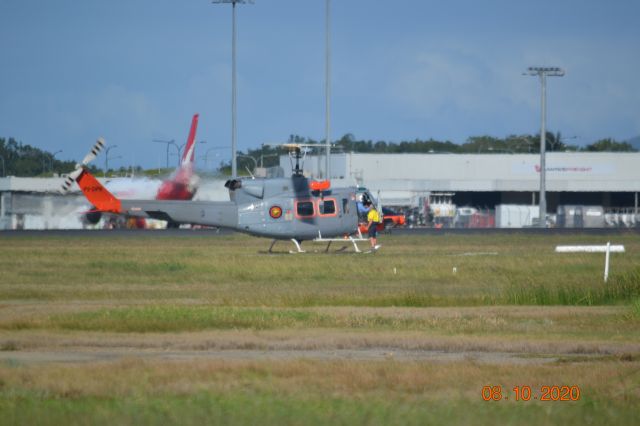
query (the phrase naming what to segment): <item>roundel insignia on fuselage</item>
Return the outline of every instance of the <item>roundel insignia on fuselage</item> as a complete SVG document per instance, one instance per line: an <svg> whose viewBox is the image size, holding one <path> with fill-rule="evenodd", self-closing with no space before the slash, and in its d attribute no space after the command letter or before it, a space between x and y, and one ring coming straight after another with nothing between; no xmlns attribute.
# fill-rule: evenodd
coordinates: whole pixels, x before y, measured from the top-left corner
<svg viewBox="0 0 640 426"><path fill-rule="evenodd" d="M277 219L281 217L283 212L281 207L276 205L274 206L272 206L269 210L269 214L272 218Z"/></svg>

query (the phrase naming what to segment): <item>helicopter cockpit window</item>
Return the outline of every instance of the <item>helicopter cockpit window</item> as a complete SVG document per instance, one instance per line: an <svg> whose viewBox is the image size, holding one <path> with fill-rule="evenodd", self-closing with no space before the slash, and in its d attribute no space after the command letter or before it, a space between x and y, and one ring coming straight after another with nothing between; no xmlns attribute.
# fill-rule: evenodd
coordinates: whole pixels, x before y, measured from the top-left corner
<svg viewBox="0 0 640 426"><path fill-rule="evenodd" d="M313 202L309 201L303 201L297 203L296 211L298 216L303 217L309 217L314 215L314 213Z"/></svg>
<svg viewBox="0 0 640 426"><path fill-rule="evenodd" d="M332 199L324 199L326 200L319 201L318 205L319 207L319 213L322 215L332 215L336 213L336 208L335 201Z"/></svg>
<svg viewBox="0 0 640 426"><path fill-rule="evenodd" d="M349 214L349 208L348 199L344 198L342 200L342 210L345 214Z"/></svg>

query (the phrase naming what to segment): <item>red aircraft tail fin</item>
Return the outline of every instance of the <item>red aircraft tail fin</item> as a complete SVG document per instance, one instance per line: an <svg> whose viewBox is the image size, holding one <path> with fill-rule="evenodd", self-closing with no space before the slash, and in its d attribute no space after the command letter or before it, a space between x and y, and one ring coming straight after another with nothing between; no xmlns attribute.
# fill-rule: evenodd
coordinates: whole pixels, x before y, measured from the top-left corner
<svg viewBox="0 0 640 426"><path fill-rule="evenodd" d="M193 163L195 156L195 140L196 132L198 124L199 114L195 113L193 117L189 134L186 146L181 161L181 166L184 166L188 163Z"/></svg>
<svg viewBox="0 0 640 426"><path fill-rule="evenodd" d="M76 181L89 202L93 204L97 210L104 212L119 213L122 211L120 199L118 199L112 194L90 173L85 168L76 179Z"/></svg>
<svg viewBox="0 0 640 426"><path fill-rule="evenodd" d="M156 199L161 200L188 200L192 199L197 189L197 177L194 177L195 139L198 122L199 114L195 113L193 117L189 135L181 161L180 165L172 175L167 179L163 181L156 195Z"/></svg>

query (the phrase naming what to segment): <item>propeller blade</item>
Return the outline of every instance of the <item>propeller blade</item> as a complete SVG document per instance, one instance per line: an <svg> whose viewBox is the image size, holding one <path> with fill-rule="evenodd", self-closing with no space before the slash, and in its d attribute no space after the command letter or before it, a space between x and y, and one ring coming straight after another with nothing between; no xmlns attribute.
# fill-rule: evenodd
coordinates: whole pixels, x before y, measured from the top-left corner
<svg viewBox="0 0 640 426"><path fill-rule="evenodd" d="M104 139L100 137L96 142L89 153L87 154L80 164L81 166L85 166L94 160L99 153L103 148L105 144L105 143Z"/></svg>
<svg viewBox="0 0 640 426"><path fill-rule="evenodd" d="M64 193L68 192L71 187L76 180L80 175L82 172L82 168L77 168L66 177L61 187L61 192Z"/></svg>
<svg viewBox="0 0 640 426"><path fill-rule="evenodd" d="M95 159L96 157L104 147L105 143L104 139L100 136L88 154L84 158L81 163L77 164L75 170L70 173L67 176L61 187L60 192L64 194L69 191L74 182L79 177L82 172L83 168Z"/></svg>

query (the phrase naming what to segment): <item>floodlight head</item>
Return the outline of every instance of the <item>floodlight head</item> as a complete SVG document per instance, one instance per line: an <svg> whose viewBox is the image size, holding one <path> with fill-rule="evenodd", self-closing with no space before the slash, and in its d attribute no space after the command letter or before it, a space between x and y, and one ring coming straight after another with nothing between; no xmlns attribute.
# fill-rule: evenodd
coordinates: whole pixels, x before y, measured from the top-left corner
<svg viewBox="0 0 640 426"><path fill-rule="evenodd" d="M529 67L524 75L529 75L533 76L537 75L554 76L564 76L565 72L562 68L556 67Z"/></svg>
<svg viewBox="0 0 640 426"><path fill-rule="evenodd" d="M233 4L235 5L236 3L243 4L249 3L250 4L254 4L254 0L212 0L212 3L215 4Z"/></svg>

